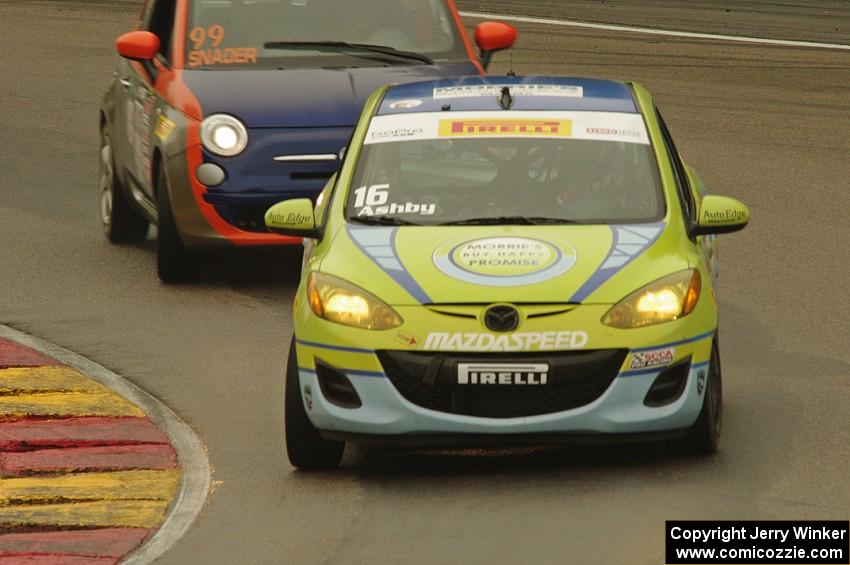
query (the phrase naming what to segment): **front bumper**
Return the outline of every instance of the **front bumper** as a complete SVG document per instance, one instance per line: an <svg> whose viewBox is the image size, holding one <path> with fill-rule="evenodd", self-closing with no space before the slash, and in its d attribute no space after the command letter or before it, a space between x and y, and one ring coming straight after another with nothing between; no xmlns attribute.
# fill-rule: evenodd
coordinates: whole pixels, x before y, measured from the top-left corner
<svg viewBox="0 0 850 565"><path fill-rule="evenodd" d="M690 316L682 320L649 328L625 331L602 328L590 333L589 343L599 350L627 349L620 365L595 399L582 405L554 412L506 417L484 417L432 409L413 402L394 385L381 362L379 351L388 349L401 350L397 340L393 348L377 339L374 349L355 346L350 340L334 339L333 332L339 336L361 332L314 319L310 324L314 330L321 326L323 338L320 342L314 332L299 333L297 343L301 392L310 398L308 416L317 428L330 436L340 437L352 434L373 439L388 438L390 443L406 443L434 435L450 434L463 443L464 437L475 439L477 435L509 434L518 439L525 434L543 439L560 434L576 439L607 434L638 434L677 433L690 427L696 420L701 410L714 330L706 330L705 320ZM316 371L316 359L344 373L363 402L358 408L344 408L333 403L323 395ZM689 364L681 393L672 402L659 406L648 406L643 402L656 379L663 371L687 360ZM658 350L671 351L669 363L647 368L634 368L636 355ZM594 319L597 323L606 307L589 305L579 307L564 315L575 321ZM516 362L519 356L506 353L491 354L493 361ZM481 352L469 352L470 356L480 358ZM557 355L559 351L549 351L540 355ZM523 327L527 331L533 331L534 327ZM558 327L571 327L568 323Z"/></svg>
<svg viewBox="0 0 850 565"><path fill-rule="evenodd" d="M347 143L351 127L333 128L296 128L250 129L248 148L238 156L227 158L210 155L198 144L191 143L185 152L168 159L172 204L178 230L185 244L192 248L238 245L292 245L301 243L301 238L271 234L264 228L263 217L266 210L278 201L296 198L315 199L338 167L337 160L310 161L309 156L316 154L334 155ZM225 181L216 186L206 186L198 179L197 170L203 164L212 164L224 170Z"/></svg>

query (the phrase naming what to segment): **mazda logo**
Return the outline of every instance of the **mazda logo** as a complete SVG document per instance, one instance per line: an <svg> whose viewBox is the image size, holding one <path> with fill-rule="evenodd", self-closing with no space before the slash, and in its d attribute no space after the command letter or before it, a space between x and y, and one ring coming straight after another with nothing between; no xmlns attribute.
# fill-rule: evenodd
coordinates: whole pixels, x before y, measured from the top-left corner
<svg viewBox="0 0 850 565"><path fill-rule="evenodd" d="M519 323L519 314L515 308L505 305L498 305L489 308L484 315L484 322L487 328L493 331L504 332L512 331L518 327Z"/></svg>

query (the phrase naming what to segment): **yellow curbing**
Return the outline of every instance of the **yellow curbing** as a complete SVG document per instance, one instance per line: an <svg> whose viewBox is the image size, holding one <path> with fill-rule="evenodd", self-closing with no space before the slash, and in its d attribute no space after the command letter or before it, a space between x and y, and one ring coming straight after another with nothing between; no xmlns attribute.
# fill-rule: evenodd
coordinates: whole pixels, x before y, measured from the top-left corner
<svg viewBox="0 0 850 565"><path fill-rule="evenodd" d="M100 393L109 392L108 388L70 367L62 366L43 366L39 367L29 367L0 369L0 394L6 395L13 394L22 394L38 392L81 392Z"/></svg>
<svg viewBox="0 0 850 565"><path fill-rule="evenodd" d="M0 527L19 526L39 526L62 527L72 526L95 527L130 527L153 528L158 527L165 520L165 513L171 502L163 500L150 501L146 500L103 500L94 502L76 502L56 504L18 504L0 507Z"/></svg>
<svg viewBox="0 0 850 565"><path fill-rule="evenodd" d="M131 416L144 417L145 413L139 407L120 396L109 391L95 393L77 392L57 392L11 395L0 395L0 416L12 417L43 416Z"/></svg>
<svg viewBox="0 0 850 565"><path fill-rule="evenodd" d="M12 504L31 503L44 503L60 500L88 501L99 500L158 500L168 502L173 498L179 485L181 474L180 469L159 471L122 471L43 476L18 478L5 478L0 481L0 507Z"/></svg>

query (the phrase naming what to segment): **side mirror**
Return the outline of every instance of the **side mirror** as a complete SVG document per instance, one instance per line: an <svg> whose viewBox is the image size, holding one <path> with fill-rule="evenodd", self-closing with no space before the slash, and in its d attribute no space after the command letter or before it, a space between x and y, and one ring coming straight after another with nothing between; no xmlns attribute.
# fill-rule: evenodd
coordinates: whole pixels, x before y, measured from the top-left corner
<svg viewBox="0 0 850 565"><path fill-rule="evenodd" d="M745 204L733 198L714 195L706 195L702 200L698 212L697 223L692 230L692 235L702 235L728 233L743 229L750 220L750 210Z"/></svg>
<svg viewBox="0 0 850 565"><path fill-rule="evenodd" d="M283 235L313 238L318 238L320 234L316 227L313 204L310 199L300 198L279 202L268 209L264 217L265 225L269 231Z"/></svg>
<svg viewBox="0 0 850 565"><path fill-rule="evenodd" d="M119 55L127 59L142 62L152 60L160 50L160 42L158 37L153 33L146 31L134 31L122 35L116 39L116 47Z"/></svg>
<svg viewBox="0 0 850 565"><path fill-rule="evenodd" d="M499 22L483 22L476 27L475 34L475 40L480 50L480 56L482 65L486 71L491 60L493 53L512 47L517 37L517 30L511 25Z"/></svg>

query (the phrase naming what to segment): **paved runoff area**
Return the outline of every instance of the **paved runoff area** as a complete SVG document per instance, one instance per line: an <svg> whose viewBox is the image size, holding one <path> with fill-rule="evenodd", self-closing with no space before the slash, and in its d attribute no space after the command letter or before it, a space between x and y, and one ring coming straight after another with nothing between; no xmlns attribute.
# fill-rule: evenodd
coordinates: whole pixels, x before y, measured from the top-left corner
<svg viewBox="0 0 850 565"><path fill-rule="evenodd" d="M142 408L71 366L10 339L0 338L0 564L12 563L43 564L115 564L146 542L162 525L180 485L181 470L176 453L167 436L148 418Z"/></svg>

